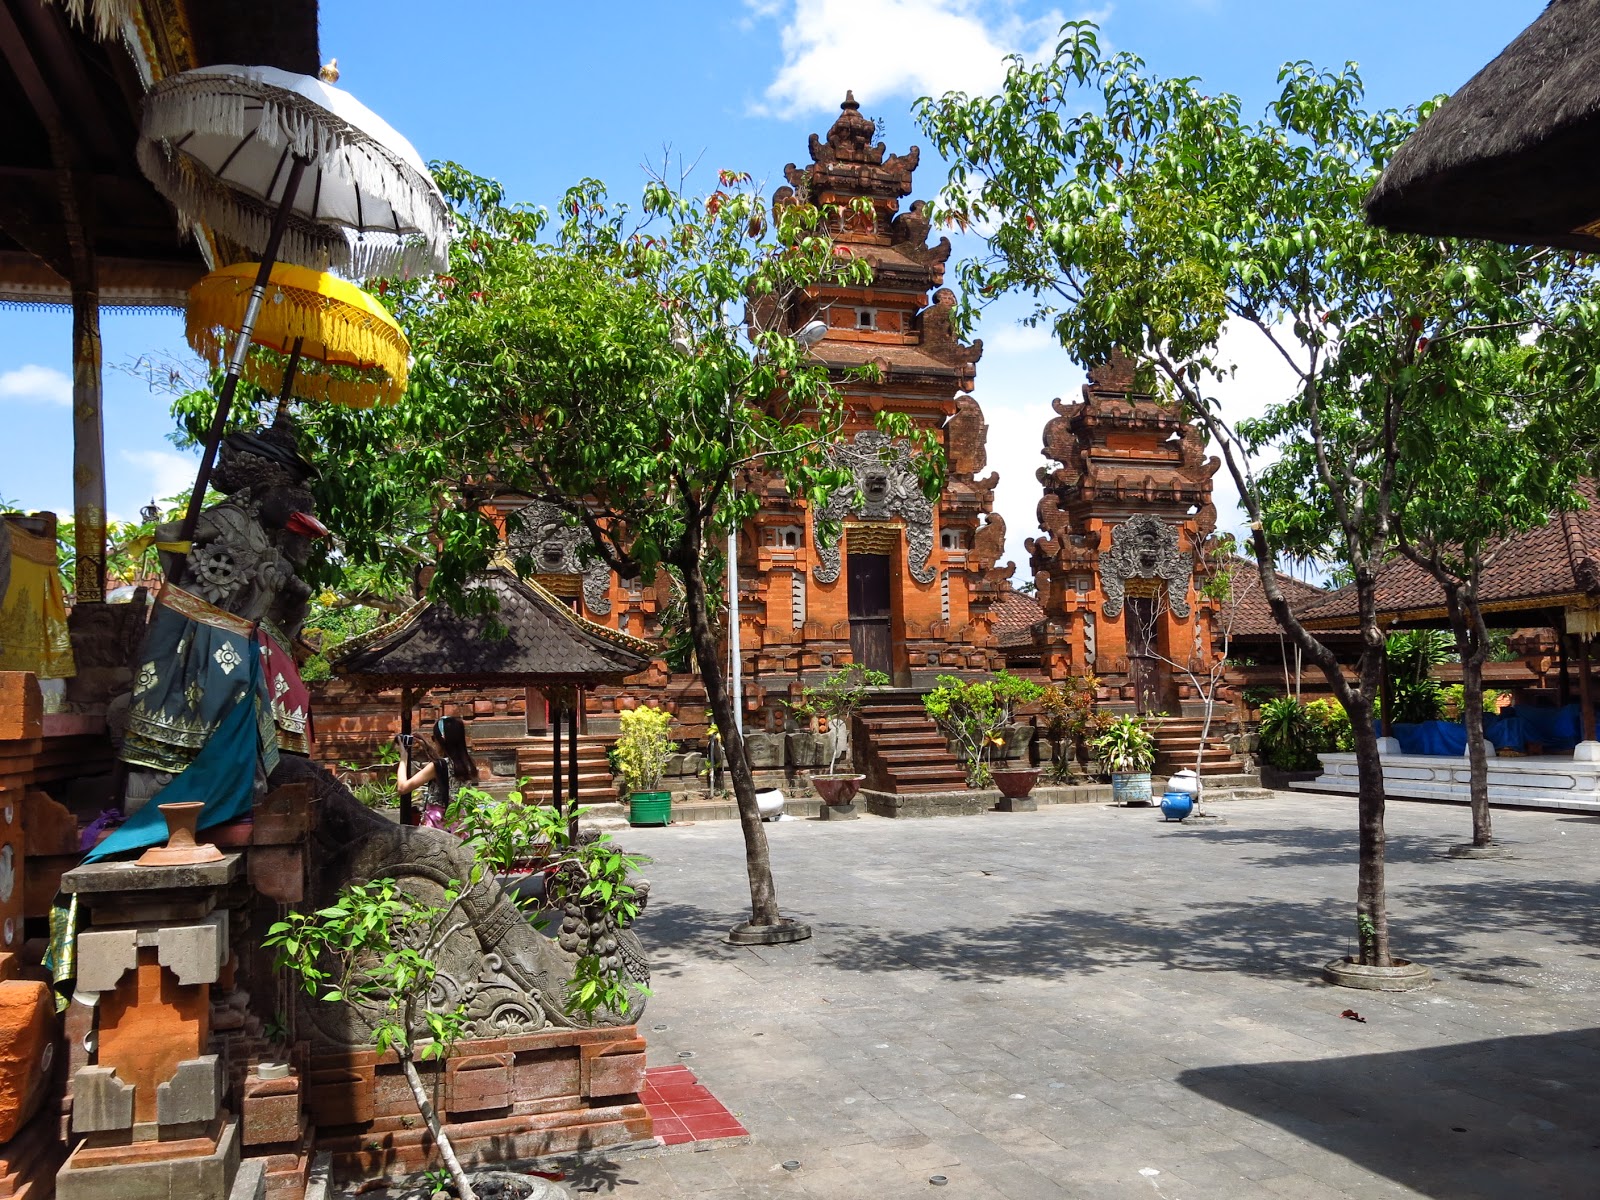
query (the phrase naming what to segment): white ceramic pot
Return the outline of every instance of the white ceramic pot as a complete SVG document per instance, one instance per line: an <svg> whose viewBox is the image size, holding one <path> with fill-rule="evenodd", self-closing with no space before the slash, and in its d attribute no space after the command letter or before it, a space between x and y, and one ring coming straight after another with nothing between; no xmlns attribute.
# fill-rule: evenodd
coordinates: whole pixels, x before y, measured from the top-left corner
<svg viewBox="0 0 1600 1200"><path fill-rule="evenodd" d="M780 788L759 789L755 796L762 821L773 821L782 815L785 803L785 797Z"/></svg>
<svg viewBox="0 0 1600 1200"><path fill-rule="evenodd" d="M1179 792L1198 797L1200 791L1200 779L1192 769L1184 769L1172 774L1166 786L1166 792Z"/></svg>

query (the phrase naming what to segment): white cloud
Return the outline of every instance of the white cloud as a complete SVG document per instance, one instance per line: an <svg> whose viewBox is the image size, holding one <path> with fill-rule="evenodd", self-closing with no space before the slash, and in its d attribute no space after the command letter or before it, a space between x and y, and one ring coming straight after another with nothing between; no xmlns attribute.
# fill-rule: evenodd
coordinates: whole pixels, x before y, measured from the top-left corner
<svg viewBox="0 0 1600 1200"><path fill-rule="evenodd" d="M139 495L148 494L149 498L161 500L180 495L187 496L194 484L198 464L195 458L171 451L123 449L120 454L124 461L146 473L149 482L148 487L139 489Z"/></svg>
<svg viewBox="0 0 1600 1200"><path fill-rule="evenodd" d="M782 20L783 63L755 111L785 117L834 109L850 88L864 104L880 102L886 95L939 95L953 88L973 93L996 90L1004 80L1004 56L1018 52L1034 62L1052 55L1058 30L1067 18L1055 8L1029 19L1018 13L1018 0L782 0L746 0L755 17ZM1101 21L1110 11L1108 7L1088 16Z"/></svg>
<svg viewBox="0 0 1600 1200"><path fill-rule="evenodd" d="M32 403L43 403L70 406L72 397L72 383L69 377L57 369L36 364L28 364L21 367L0 373L0 400L14 400Z"/></svg>

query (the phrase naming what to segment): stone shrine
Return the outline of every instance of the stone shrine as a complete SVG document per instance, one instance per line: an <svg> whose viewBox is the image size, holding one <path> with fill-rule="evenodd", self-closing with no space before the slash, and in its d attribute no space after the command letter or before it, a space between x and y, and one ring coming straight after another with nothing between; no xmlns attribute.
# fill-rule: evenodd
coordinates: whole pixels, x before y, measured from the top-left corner
<svg viewBox="0 0 1600 1200"><path fill-rule="evenodd" d="M1053 678L1093 673L1103 681L1102 703L1109 709L1184 715L1184 703L1197 700L1177 664L1204 666L1214 661L1213 627L1217 604L1201 594L1207 567L1202 553L1217 524L1210 491L1219 460L1205 456L1203 433L1173 406L1137 388L1133 363L1120 354L1093 370L1077 404L1053 401L1057 415L1045 425L1043 455L1058 465L1038 471L1044 494L1037 509L1043 536L1027 541L1045 621L1034 634L1041 668Z"/></svg>

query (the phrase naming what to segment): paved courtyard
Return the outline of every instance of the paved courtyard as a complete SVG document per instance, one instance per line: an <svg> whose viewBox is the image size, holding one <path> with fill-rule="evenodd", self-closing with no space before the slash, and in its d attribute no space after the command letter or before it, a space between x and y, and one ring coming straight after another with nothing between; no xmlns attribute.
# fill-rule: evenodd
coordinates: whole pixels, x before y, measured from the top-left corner
<svg viewBox="0 0 1600 1200"><path fill-rule="evenodd" d="M642 931L654 951L656 994L645 1017L653 1065L684 1062L746 1125L748 1143L603 1159L572 1179L576 1189L625 1196L896 1198L906 1196L1171 1200L1368 1197L1600 1197L1600 960L1600 819L1551 812L1496 812L1508 858L1470 861L1446 856L1470 828L1465 809L1412 802L1390 804L1389 886L1396 952L1432 964L1440 981L1429 991L1394 996L1326 987L1315 968L1347 947L1353 927L1354 801L1281 794L1217 807L1227 824L1207 829L1165 826L1150 811L1078 806L930 821L785 822L767 827L784 910L813 924L815 939L792 947L731 948L718 937L748 910L740 834L733 821L626 833L626 845L655 857L652 903Z"/></svg>

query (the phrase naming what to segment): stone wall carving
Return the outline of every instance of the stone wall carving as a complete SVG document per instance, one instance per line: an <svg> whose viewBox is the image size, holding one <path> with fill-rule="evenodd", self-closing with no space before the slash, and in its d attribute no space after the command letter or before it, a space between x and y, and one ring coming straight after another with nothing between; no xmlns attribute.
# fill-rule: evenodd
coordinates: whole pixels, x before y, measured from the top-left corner
<svg viewBox="0 0 1600 1200"><path fill-rule="evenodd" d="M584 602L589 611L601 616L608 615L612 607L609 593L611 570L603 560L595 558L585 564L579 549L589 540L586 532L572 522L562 509L548 502L536 501L523 506L518 512L523 524L522 530L508 538L508 547L514 556L525 555L532 560L534 573L544 575L572 575L581 577Z"/></svg>
<svg viewBox="0 0 1600 1200"><path fill-rule="evenodd" d="M1098 556L1104 597L1103 613L1109 620L1119 617L1123 608L1126 584L1129 579L1164 579L1172 614L1185 619L1191 611L1187 595L1193 568L1192 558L1180 550L1178 529L1151 514L1135 514L1113 530L1110 548Z"/></svg>
<svg viewBox="0 0 1600 1200"><path fill-rule="evenodd" d="M936 571L930 564L934 544L933 531L934 506L923 493L911 464L912 450L904 439L891 440L888 435L876 430L862 430L851 441L831 447L829 453L835 464L851 470L854 481L835 490L813 517L813 533L819 561L813 573L818 583L831 584L839 578L843 561L837 538L827 539L822 534L822 524L855 515L868 520L885 520L898 515L905 521L911 577L919 584L932 583Z"/></svg>
<svg viewBox="0 0 1600 1200"><path fill-rule="evenodd" d="M557 941L536 931L491 875L469 891L462 902L463 925L444 943L430 1005L440 1011L466 1005L468 1038L496 1038L584 1024L565 1013L562 1003L580 945L564 926ZM310 782L322 808L312 850L315 863L312 902L328 905L343 885L384 878L394 878L406 892L427 903L438 903L450 881L468 878L473 862L472 851L448 831L396 825L364 808L327 771L304 760L286 757L273 777L272 783ZM302 1028L313 1029L319 1042L332 1046L370 1045L373 1017L356 1006L301 1000ZM643 985L649 978L647 954L631 929L609 929L626 974ZM644 999L637 996L625 1018L602 1012L596 1024L631 1024L643 1013Z"/></svg>

